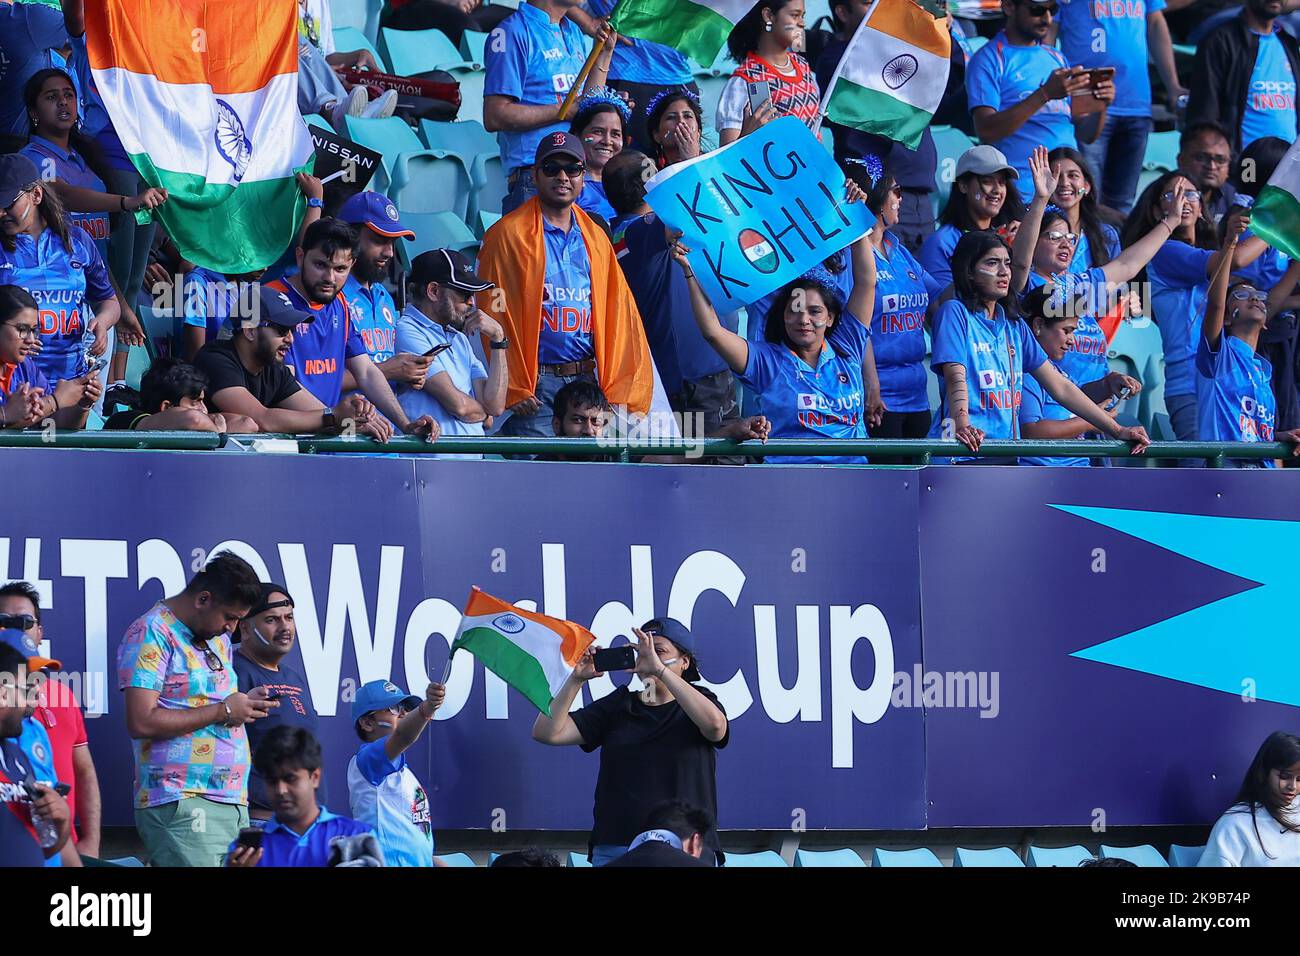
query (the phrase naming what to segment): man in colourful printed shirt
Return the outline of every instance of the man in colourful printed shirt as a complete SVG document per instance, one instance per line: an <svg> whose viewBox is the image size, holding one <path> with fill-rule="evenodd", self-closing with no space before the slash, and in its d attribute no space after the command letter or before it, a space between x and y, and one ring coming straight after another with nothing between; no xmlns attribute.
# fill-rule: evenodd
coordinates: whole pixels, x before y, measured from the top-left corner
<svg viewBox="0 0 1300 956"><path fill-rule="evenodd" d="M1106 107L1115 99L1115 83L1109 79L1092 86L1084 68L1070 65L1065 56L1046 42L1057 7L1055 0L1001 0L1007 19L1005 28L970 59L966 74L967 97L979 141L996 146L1020 175L1016 182L1026 202L1032 199L1033 189L1028 160L1034 148L1041 145L1049 149L1095 141L1107 117ZM1081 103L1085 98L1099 100L1102 108L1075 118L1071 112L1077 98Z"/></svg>
<svg viewBox="0 0 1300 956"><path fill-rule="evenodd" d="M155 866L221 866L230 843L248 823L247 782L250 759L244 723L264 717L280 703L268 699L264 687L240 693L232 658L231 633L261 597L261 584L251 566L235 555L224 551L210 560L181 593L158 603L129 626L117 657L119 688L125 692L126 728L135 742L136 775L135 814L136 828Z"/></svg>
<svg viewBox="0 0 1300 956"><path fill-rule="evenodd" d="M397 353L395 344L398 309L384 282L395 253L397 241L402 238L415 239L415 233L403 225L396 207L384 194L367 191L356 194L346 201L339 211L338 218L358 231L359 243L354 264L341 293L351 307L351 320L369 355L396 391L403 385L416 389L422 388L432 360L420 354Z"/></svg>

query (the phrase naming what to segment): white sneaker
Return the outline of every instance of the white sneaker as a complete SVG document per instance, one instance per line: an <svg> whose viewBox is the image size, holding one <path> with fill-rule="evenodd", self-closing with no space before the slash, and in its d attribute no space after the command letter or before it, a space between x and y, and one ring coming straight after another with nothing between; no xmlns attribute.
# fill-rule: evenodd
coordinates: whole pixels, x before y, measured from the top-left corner
<svg viewBox="0 0 1300 956"><path fill-rule="evenodd" d="M366 109L361 115L365 118L387 118L394 115L398 100L398 93L394 90L386 90L382 95L371 101Z"/></svg>
<svg viewBox="0 0 1300 956"><path fill-rule="evenodd" d="M359 117L364 116L368 103L368 94L365 87L357 86L352 89L346 99L336 104L331 114L331 123L336 130L346 135L347 131L345 117L349 115Z"/></svg>

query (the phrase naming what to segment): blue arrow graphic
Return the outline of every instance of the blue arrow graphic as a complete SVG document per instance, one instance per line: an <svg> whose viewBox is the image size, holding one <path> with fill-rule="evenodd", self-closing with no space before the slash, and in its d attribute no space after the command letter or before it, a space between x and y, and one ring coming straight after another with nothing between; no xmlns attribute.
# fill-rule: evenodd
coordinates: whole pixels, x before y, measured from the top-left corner
<svg viewBox="0 0 1300 956"><path fill-rule="evenodd" d="M1286 611L1296 591L1294 553L1300 522L1205 516L1117 509L1055 505L1051 506L1145 541L1259 585L1105 642L1074 652L1073 656L1238 695L1249 690L1258 699L1300 706L1300 667L1295 666L1295 629Z"/></svg>

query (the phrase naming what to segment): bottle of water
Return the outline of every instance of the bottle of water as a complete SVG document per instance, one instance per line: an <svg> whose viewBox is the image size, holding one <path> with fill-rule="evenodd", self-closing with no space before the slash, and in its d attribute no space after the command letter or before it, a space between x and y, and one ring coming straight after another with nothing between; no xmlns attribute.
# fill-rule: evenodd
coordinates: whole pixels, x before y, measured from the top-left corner
<svg viewBox="0 0 1300 956"><path fill-rule="evenodd" d="M58 841L58 830L53 821L37 813L34 806L36 795L30 788L26 788L29 802L32 822L40 846L44 849L52 848Z"/></svg>
<svg viewBox="0 0 1300 956"><path fill-rule="evenodd" d="M91 350L95 343L96 335L89 325L83 333L81 340L81 347L85 363L89 371L97 371L107 362L103 356L93 356Z"/></svg>
<svg viewBox="0 0 1300 956"><path fill-rule="evenodd" d="M1187 109L1189 98L1189 94L1181 94L1177 99L1176 103L1175 126L1180 131L1185 128Z"/></svg>

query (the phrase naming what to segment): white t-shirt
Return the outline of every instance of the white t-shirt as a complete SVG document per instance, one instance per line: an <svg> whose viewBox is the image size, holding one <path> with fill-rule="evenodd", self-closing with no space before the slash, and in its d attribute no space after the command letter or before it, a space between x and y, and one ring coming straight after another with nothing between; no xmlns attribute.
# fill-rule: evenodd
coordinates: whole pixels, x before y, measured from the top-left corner
<svg viewBox="0 0 1300 956"><path fill-rule="evenodd" d="M1245 804L1235 804L1214 825L1198 866L1203 867L1300 867L1300 833L1284 829L1272 816L1266 808L1257 807L1252 815Z"/></svg>
<svg viewBox="0 0 1300 956"><path fill-rule="evenodd" d="M332 32L332 14L327 0L299 0L300 22L307 25L312 34L318 34L317 47L323 55L328 56L336 52Z"/></svg>
<svg viewBox="0 0 1300 956"><path fill-rule="evenodd" d="M746 78L733 75L728 80L722 91L717 108L715 128L720 132L727 129L738 130L742 128L745 111L749 102ZM779 70L782 76L787 76L792 80L798 76L798 71L792 67L789 71Z"/></svg>
<svg viewBox="0 0 1300 956"><path fill-rule="evenodd" d="M426 792L406 763L404 753L394 761L389 760L384 749L385 738L362 745L349 764L347 775L352 818L374 828L388 866L433 866L434 845L429 801Z"/></svg>

